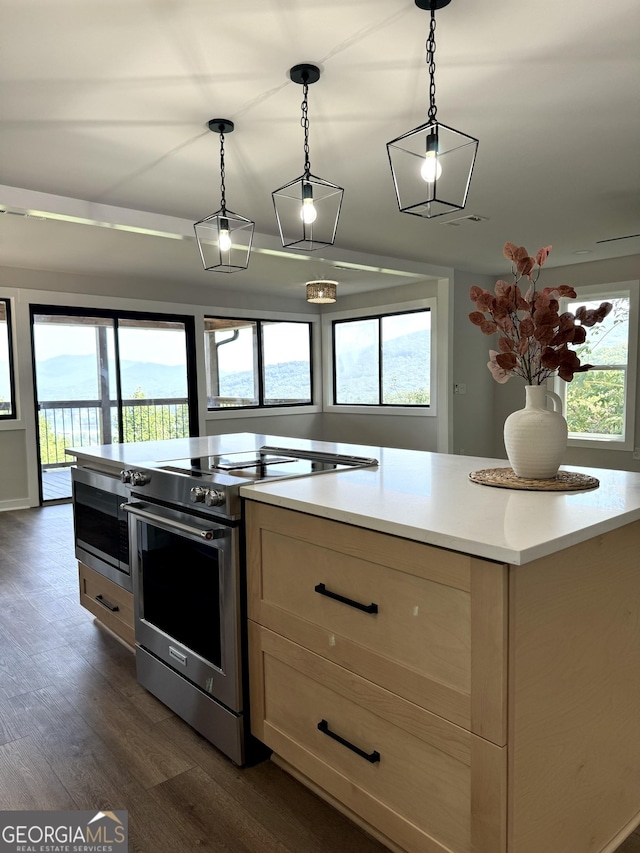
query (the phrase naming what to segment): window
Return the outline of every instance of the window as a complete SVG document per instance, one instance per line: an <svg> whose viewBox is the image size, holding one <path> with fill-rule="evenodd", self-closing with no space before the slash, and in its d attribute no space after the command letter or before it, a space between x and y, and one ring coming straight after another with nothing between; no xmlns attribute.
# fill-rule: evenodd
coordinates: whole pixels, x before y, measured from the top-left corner
<svg viewBox="0 0 640 853"><path fill-rule="evenodd" d="M225 318L205 318L205 349L208 407L210 411L222 408L266 407L312 404L311 344L312 340L311 323L295 321L269 321Z"/></svg>
<svg viewBox="0 0 640 853"><path fill-rule="evenodd" d="M427 407L431 405L431 367L432 313L430 308L349 319L333 320L332 325L333 375L333 400L335 405Z"/></svg>
<svg viewBox="0 0 640 853"><path fill-rule="evenodd" d="M16 414L14 380L13 373L13 353L11 327L10 305L8 299L0 299L0 419L15 419Z"/></svg>
<svg viewBox="0 0 640 853"><path fill-rule="evenodd" d="M194 323L192 318L94 309L89 314L82 308L39 305L31 305L31 314L38 420L39 460L43 501L71 496L70 479L56 476L56 469L69 468L73 463L64 448L182 438L197 434L197 402L195 383Z"/></svg>
<svg viewBox="0 0 640 853"><path fill-rule="evenodd" d="M633 443L636 374L638 289L637 284L631 282L626 286L593 288L583 288L579 299L561 301L561 310L573 313L582 305L594 309L604 301L612 302L613 309L603 322L587 329L587 341L575 349L582 363L593 365L589 371L575 374L573 381L569 383L556 379L556 389L562 398L569 431L569 441L600 448L605 443L610 446L628 450Z"/></svg>

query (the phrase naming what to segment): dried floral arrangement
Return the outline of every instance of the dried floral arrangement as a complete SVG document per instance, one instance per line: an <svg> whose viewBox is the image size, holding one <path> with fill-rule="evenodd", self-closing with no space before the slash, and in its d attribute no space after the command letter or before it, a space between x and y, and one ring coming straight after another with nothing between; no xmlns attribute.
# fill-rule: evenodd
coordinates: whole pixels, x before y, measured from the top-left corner
<svg viewBox="0 0 640 853"><path fill-rule="evenodd" d="M580 345L586 341L586 329L604 320L612 308L611 303L604 302L596 309L578 308L575 315L570 312L559 313L559 298L577 298L576 290L566 285L535 290L541 270L551 251L551 246L542 247L533 259L525 248L507 241L503 249L504 256L512 262L513 283L500 280L495 284L495 294L474 285L469 292L476 309L468 317L486 335L498 334L498 351L490 350L488 367L497 382L504 383L514 376L520 376L530 385L539 385L555 374L567 382L572 382L575 373L589 370L593 365L582 364L577 354L569 345ZM519 283L525 277L530 281L526 294L522 294Z"/></svg>

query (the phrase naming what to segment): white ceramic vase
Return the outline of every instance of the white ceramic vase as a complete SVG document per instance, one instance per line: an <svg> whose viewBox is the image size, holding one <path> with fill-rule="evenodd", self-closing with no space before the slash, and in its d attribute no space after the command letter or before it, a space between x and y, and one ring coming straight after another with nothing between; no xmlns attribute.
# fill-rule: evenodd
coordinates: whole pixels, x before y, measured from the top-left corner
<svg viewBox="0 0 640 853"><path fill-rule="evenodd" d="M558 395L547 390L544 385L526 385L525 389L526 395L526 403L524 408L509 415L504 423L504 439L507 455L513 470L518 477L533 479L550 479L555 477L562 460L567 441L567 423L561 412L562 403ZM548 410L546 403L550 397L555 407L555 411Z"/></svg>

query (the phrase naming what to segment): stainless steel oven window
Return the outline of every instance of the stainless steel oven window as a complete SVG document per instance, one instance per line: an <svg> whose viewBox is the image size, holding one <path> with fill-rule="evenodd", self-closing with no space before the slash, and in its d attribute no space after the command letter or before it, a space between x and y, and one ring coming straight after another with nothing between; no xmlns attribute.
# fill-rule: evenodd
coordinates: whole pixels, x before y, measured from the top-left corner
<svg viewBox="0 0 640 853"><path fill-rule="evenodd" d="M127 517L121 506L127 495L124 485L114 476L80 467L71 467L76 556L81 562L131 591L129 541Z"/></svg>
<svg viewBox="0 0 640 853"><path fill-rule="evenodd" d="M242 709L239 594L238 528L176 510L144 502L133 502L128 505L136 609L135 618L136 644L151 653L201 689L236 712Z"/></svg>
<svg viewBox="0 0 640 853"><path fill-rule="evenodd" d="M224 598L224 561L222 552L205 543L188 540L181 534L162 529L151 524L139 522L141 534L140 542L142 571L141 584L141 607L144 620L191 650L223 671L221 634L224 618L221 605Z"/></svg>

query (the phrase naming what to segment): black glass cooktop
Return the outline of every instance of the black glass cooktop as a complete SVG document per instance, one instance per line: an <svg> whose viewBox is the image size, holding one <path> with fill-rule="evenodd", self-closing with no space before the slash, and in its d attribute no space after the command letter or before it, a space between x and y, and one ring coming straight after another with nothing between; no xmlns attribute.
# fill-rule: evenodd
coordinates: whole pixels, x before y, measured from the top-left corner
<svg viewBox="0 0 640 853"><path fill-rule="evenodd" d="M240 479L255 481L278 477L335 471L350 466L341 462L282 456L275 454L252 451L172 460L168 460L158 467L164 470L195 476L215 475L217 473L224 473Z"/></svg>

